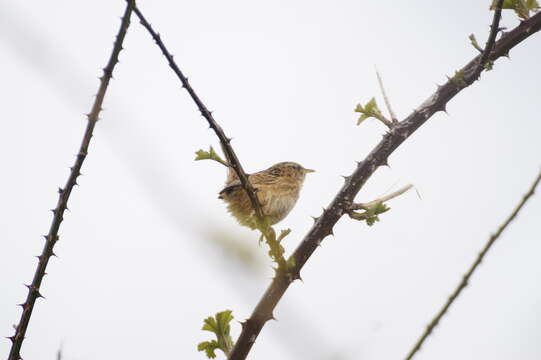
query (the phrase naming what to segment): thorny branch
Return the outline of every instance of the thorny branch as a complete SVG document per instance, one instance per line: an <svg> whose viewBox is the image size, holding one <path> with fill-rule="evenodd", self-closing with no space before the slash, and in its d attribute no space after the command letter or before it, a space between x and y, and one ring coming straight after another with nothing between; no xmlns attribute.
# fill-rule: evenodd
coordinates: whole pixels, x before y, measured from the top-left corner
<svg viewBox="0 0 541 360"><path fill-rule="evenodd" d="M421 337L418 340L408 354L406 360L411 360L420 349L427 338L431 334L434 329L453 303L460 295L462 291L468 284L469 280L477 268L481 263L489 250L502 233L514 219L528 200L534 193L537 186L541 180L541 171L537 176L534 182L527 193L523 197L519 204L515 208L511 214L493 235L492 234L484 247L466 273L463 275L462 280L450 296L445 304L427 326Z"/></svg>
<svg viewBox="0 0 541 360"><path fill-rule="evenodd" d="M196 104L201 114L207 121L209 125L214 131L219 139L223 150L224 151L230 167L234 170L238 177L249 198L255 213L257 220L258 228L261 232L271 250L270 253L272 258L278 265L278 270L283 273L287 267L286 261L282 254L283 249L276 237L275 232L268 223L263 212L255 191L241 165L230 143L231 139L226 136L223 130L213 117L211 111L209 111L189 83L187 79L175 62L172 56L165 46L159 34L155 32L138 7L135 6L134 11L140 20L140 22L150 34L166 58L171 68L180 80L183 86Z"/></svg>
<svg viewBox="0 0 541 360"><path fill-rule="evenodd" d="M223 130L213 117L211 112L207 108L191 86L187 78L176 64L172 56L167 49L161 39L160 34L156 33L143 15L137 5L134 9L134 11L140 20L140 22L150 34L166 58L170 66L180 80L192 99L196 104L201 114L207 121L209 125L214 131L219 139L224 150L230 166L231 166L236 173L242 185L246 191L249 197L255 212L260 221L263 221L264 217L261 207L255 193L255 191L241 165L230 143L231 139L226 136Z"/></svg>
<svg viewBox="0 0 541 360"><path fill-rule="evenodd" d="M249 319L242 323L242 331L228 359L233 360L240 360L245 359L264 325L268 320L273 319L273 310L293 280L300 279L300 271L304 265L325 237L331 234L333 227L351 205L355 196L377 168L386 164L388 158L393 152L397 148L435 113L439 111L444 111L447 103L464 88L470 85L479 78L484 66L480 54L460 69L461 79L460 83L451 78L443 85L418 108L401 122L395 124L364 160L358 164L357 168L351 176L347 177L345 183L331 203L321 216L317 218L314 224L292 255L290 263L295 264L289 270L290 274L277 274L269 286L254 310ZM484 61L494 61L508 54L509 50L541 29L541 12L522 23L514 29L503 35L501 39L495 42L493 50L487 52L488 56Z"/></svg>
<svg viewBox="0 0 541 360"><path fill-rule="evenodd" d="M103 70L103 75L100 79L100 86L91 110L87 116L88 122L81 145L74 164L71 168L70 174L64 188L59 188L59 198L56 208L52 210L54 215L48 234L44 236L45 240L45 244L41 254L38 258L38 265L31 284L27 286L29 291L25 302L20 305L23 309L19 323L16 327L15 334L9 338L12 342L12 344L8 360L20 360L20 351L29 323L34 306L36 300L41 297L40 288L50 257L54 255L53 249L59 238L58 233L68 201L74 186L77 184L77 178L80 174L80 170L87 155L90 142L96 122L98 121L104 98L116 64L118 63L118 57L130 23L130 18L134 5L134 1L129 0L127 4L111 55L106 66Z"/></svg>

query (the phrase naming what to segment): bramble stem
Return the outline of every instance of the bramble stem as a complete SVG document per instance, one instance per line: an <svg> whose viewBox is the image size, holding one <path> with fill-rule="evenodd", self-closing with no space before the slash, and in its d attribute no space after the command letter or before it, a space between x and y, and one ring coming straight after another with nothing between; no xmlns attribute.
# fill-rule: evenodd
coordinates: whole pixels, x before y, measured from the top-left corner
<svg viewBox="0 0 541 360"><path fill-rule="evenodd" d="M12 344L8 360L20 360L20 350L27 330L36 299L42 297L39 291L50 257L54 255L53 249L59 238L58 233L69 198L78 178L82 166L87 154L92 134L102 108L103 101L116 64L118 63L118 57L130 23L130 17L135 5L134 1L130 0L127 4L111 55L107 64L103 71L103 75L100 79L100 86L94 102L91 111L87 116L88 122L78 154L67 181L63 189L59 189L59 197L56 208L52 210L54 215L48 234L45 236L45 244L40 256L38 256L39 261L31 284L27 286L29 290L25 303L21 304L23 311L15 333L10 339Z"/></svg>

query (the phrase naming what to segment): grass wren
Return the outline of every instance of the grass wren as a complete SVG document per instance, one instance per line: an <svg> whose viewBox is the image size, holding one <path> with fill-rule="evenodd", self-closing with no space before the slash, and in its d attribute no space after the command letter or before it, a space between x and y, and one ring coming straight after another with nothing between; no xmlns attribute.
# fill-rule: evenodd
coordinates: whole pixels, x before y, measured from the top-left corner
<svg viewBox="0 0 541 360"><path fill-rule="evenodd" d="M248 175L248 180L254 188L262 210L264 214L268 219L271 226L284 219L292 209L298 199L301 188L307 173L314 172L314 170L304 168L299 164L292 162L282 162L272 166L265 170L252 174ZM242 225L254 229L257 227L256 222L256 216L249 198L246 192L235 173L230 168L224 189L220 191L219 198L225 201L228 205L228 210L238 221Z"/></svg>

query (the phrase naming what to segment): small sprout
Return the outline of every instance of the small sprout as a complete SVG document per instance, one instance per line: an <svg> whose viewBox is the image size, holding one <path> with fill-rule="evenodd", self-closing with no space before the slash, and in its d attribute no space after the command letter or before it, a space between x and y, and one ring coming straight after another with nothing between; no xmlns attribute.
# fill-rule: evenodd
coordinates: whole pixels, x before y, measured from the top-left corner
<svg viewBox="0 0 541 360"><path fill-rule="evenodd" d="M409 184L392 193L375 200L371 201L367 203L354 203L348 208L346 212L352 219L360 221L366 221L367 225L371 226L377 221L379 221L379 215L390 210L390 208L383 203L387 201L397 197L401 195L411 189L413 185ZM355 210L364 210L364 212L358 212Z"/></svg>
<svg viewBox="0 0 541 360"><path fill-rule="evenodd" d="M455 71L455 75L451 78L451 82L455 85L460 88L466 87L467 85L467 84L464 79L464 71L462 70L457 70L459 71Z"/></svg>
<svg viewBox="0 0 541 360"><path fill-rule="evenodd" d="M387 124L389 122L382 113L379 108L374 97L364 106L358 103L354 111L362 114L357 121L357 125L359 125L368 118L372 117L377 119Z"/></svg>
<svg viewBox="0 0 541 360"><path fill-rule="evenodd" d="M366 221L368 226L372 226L376 221L380 221L379 220L378 214L379 215L390 210L390 208L381 202L380 202L369 208L366 212L366 217L367 217Z"/></svg>
<svg viewBox="0 0 541 360"><path fill-rule="evenodd" d="M521 19L526 20L530 18L530 12L539 10L539 4L537 0L504 0L502 5L502 9L511 9L515 11L515 12ZM496 10L498 0L493 0L489 10Z"/></svg>
<svg viewBox="0 0 541 360"><path fill-rule="evenodd" d="M373 226L375 222L379 221L379 215L390 210L390 208L382 202L377 202L369 207L363 212L361 213L353 211L349 211L349 216L353 219L361 221L366 221L368 226Z"/></svg>
<svg viewBox="0 0 541 360"><path fill-rule="evenodd" d="M215 358L216 356L215 350L221 350L227 357L232 349L234 344L230 332L230 322L234 318L230 309L222 312L216 313L215 317L209 317L204 320L204 324L202 330L213 332L216 336L217 340L206 341L199 343L197 347L198 351L205 351L208 358Z"/></svg>
<svg viewBox="0 0 541 360"><path fill-rule="evenodd" d="M203 150L200 150L196 151L196 155L197 155L195 159L196 161L201 160L206 160L208 159L216 161L222 164L227 167L230 167L229 163L228 163L219 156L215 151L212 146L211 146L208 152Z"/></svg>
<svg viewBox="0 0 541 360"><path fill-rule="evenodd" d="M473 47L481 53L483 53L483 50L479 45L476 39L474 34L470 34L469 38ZM493 69L493 66L494 62L492 61L487 61L484 65L484 70L489 71Z"/></svg>
<svg viewBox="0 0 541 360"><path fill-rule="evenodd" d="M471 43L473 47L481 53L483 53L483 50L479 45L474 34L470 34L469 37Z"/></svg>
<svg viewBox="0 0 541 360"><path fill-rule="evenodd" d="M281 232L277 239L278 242L280 243L291 231L291 229L284 229L286 230L281 230Z"/></svg>

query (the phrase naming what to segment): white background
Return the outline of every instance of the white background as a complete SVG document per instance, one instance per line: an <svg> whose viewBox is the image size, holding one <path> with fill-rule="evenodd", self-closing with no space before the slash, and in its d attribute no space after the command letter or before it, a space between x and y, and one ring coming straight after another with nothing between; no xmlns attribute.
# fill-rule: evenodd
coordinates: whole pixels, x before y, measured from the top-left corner
<svg viewBox="0 0 541 360"><path fill-rule="evenodd" d="M265 247L258 247L256 233L238 226L217 197L226 175L218 163L193 161L195 151L218 143L149 36L134 18L117 66L78 186L72 195L55 252L41 290L47 300L38 300L21 354L25 359L53 359L61 346L66 360L151 359L204 359L195 346L213 335L200 330L204 317L231 308L238 321L248 317L272 277ZM354 106L375 96L383 108L373 67L377 64L399 117L404 118L433 92L437 85L477 54L467 39L471 32L484 44L492 17L487 1L284 1L188 1L139 1L140 8L156 28L201 97L224 128L247 172L259 171L281 160L295 161L318 172L309 175L296 208L277 228L294 229L285 242L289 254L309 229L315 216L331 201L346 176L380 139L386 128L372 119L357 127ZM267 323L253 349L250 359L403 359L486 241L527 190L540 167L539 66L541 39L537 33L511 52L511 60L503 59L477 83L460 93L448 106L449 114L437 113L390 157L390 167L378 170L356 200L368 201L412 182L422 197L411 192L390 203L392 209L372 228L344 217L305 266L302 283L292 285L274 312L279 321ZM102 67L106 64L125 4L121 1L0 1L0 149L2 169L0 180L0 335L11 336L24 299L42 246L57 198L56 189L65 182L79 146ZM541 199L537 195L497 243L465 291L421 351L417 359L541 359L540 215ZM515 14L505 11L501 24L511 28L518 24ZM0 341L0 355L7 358L10 341ZM241 325L232 323L236 338Z"/></svg>

